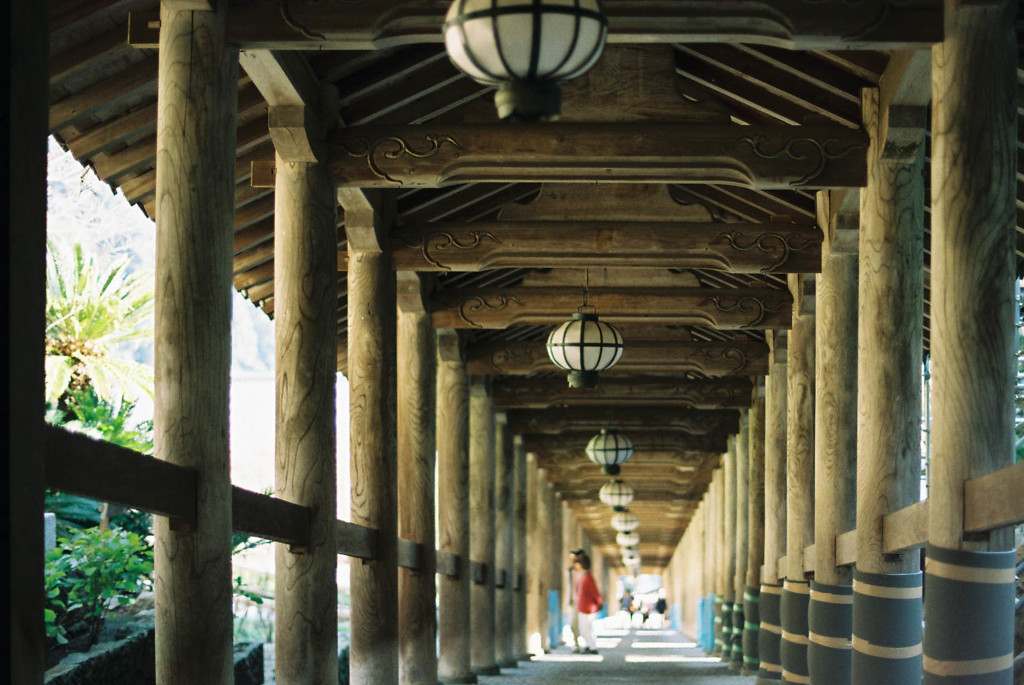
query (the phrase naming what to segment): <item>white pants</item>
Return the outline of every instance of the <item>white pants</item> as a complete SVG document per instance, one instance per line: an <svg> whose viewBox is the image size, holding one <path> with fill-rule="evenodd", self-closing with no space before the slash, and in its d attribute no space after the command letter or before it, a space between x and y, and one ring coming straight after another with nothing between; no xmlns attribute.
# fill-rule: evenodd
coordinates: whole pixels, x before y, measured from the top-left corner
<svg viewBox="0 0 1024 685"><path fill-rule="evenodd" d="M596 650L596 639L594 634L593 625L595 614L578 613L579 632L586 642L587 646L591 649Z"/></svg>

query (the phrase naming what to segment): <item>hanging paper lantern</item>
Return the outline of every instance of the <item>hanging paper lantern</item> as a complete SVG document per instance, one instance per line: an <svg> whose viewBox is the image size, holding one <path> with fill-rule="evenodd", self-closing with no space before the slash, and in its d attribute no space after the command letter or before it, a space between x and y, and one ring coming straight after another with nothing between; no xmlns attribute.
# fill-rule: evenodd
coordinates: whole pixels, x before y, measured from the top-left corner
<svg viewBox="0 0 1024 685"><path fill-rule="evenodd" d="M616 536L616 543L622 546L634 546L639 544L640 536L635 532L619 532Z"/></svg>
<svg viewBox="0 0 1024 685"><path fill-rule="evenodd" d="M615 513L612 517L611 524L614 529L620 532L630 532L636 530L639 525L639 520L636 514L628 511Z"/></svg>
<svg viewBox="0 0 1024 685"><path fill-rule="evenodd" d="M633 443L628 437L613 429L602 429L599 434L595 435L588 443L585 449L585 453L592 462L602 466L604 473L614 476L620 472L620 465L629 459L633 453Z"/></svg>
<svg viewBox="0 0 1024 685"><path fill-rule="evenodd" d="M569 371L568 378L569 386L576 388L591 388L597 386L598 374L614 365L621 357L623 350L623 340L617 329L610 324L600 321L596 313L578 312L572 315L572 319L562 324L551 332L547 340L546 347L549 357L556 366Z"/></svg>
<svg viewBox="0 0 1024 685"><path fill-rule="evenodd" d="M480 84L499 86L495 98L500 119L512 117L523 120L547 120L559 118L562 97L557 84L581 75L592 67L602 52L607 33L607 21L596 0L455 0L448 11L442 31L448 56L456 67Z"/></svg>
<svg viewBox="0 0 1024 685"><path fill-rule="evenodd" d="M616 511L621 511L633 501L634 497L634 492L632 487L624 483L620 480L616 479L600 488L599 495L600 500L605 504L612 507Z"/></svg>

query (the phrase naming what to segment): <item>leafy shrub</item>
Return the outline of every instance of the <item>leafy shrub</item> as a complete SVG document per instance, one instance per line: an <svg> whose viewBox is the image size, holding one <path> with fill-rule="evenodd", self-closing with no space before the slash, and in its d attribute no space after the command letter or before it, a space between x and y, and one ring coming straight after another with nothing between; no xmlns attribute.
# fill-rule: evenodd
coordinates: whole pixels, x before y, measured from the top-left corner
<svg viewBox="0 0 1024 685"><path fill-rule="evenodd" d="M112 603L126 604L144 590L150 587L153 568L152 551L140 536L128 531L92 528L81 530L58 540L58 547L48 552L45 566L46 606L44 614L47 636L61 644L66 642L74 626L82 625L76 632L87 631L91 641L96 638Z"/></svg>

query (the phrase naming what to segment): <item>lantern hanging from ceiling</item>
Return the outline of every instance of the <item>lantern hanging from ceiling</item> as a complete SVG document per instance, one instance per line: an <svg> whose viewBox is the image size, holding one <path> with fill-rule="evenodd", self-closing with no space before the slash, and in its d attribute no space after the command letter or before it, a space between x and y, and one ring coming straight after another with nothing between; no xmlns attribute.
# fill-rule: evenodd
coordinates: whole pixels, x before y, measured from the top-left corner
<svg viewBox="0 0 1024 685"><path fill-rule="evenodd" d="M546 346L549 357L555 365L570 372L568 376L569 387L588 388L596 387L599 373L613 366L621 357L623 349L623 341L620 333L610 324L600 321L596 313L590 312L577 312L572 315L572 319L555 328L549 335Z"/></svg>
<svg viewBox="0 0 1024 685"><path fill-rule="evenodd" d="M608 23L596 0L454 0L446 16L443 33L447 53L455 66L477 82L498 87L495 99L499 117L530 121L558 119L561 107L561 95L557 84L581 75L590 69L600 57L606 39Z"/></svg>
<svg viewBox="0 0 1024 685"><path fill-rule="evenodd" d="M628 511L615 513L612 517L611 522L612 527L617 531L622 532L633 532L639 525L639 520L636 514Z"/></svg>
<svg viewBox="0 0 1024 685"><path fill-rule="evenodd" d="M635 532L619 532L616 536L616 543L622 546L634 546L639 544L640 536Z"/></svg>
<svg viewBox="0 0 1024 685"><path fill-rule="evenodd" d="M611 507L616 511L621 511L633 501L634 497L634 492L632 487L624 483L617 479L607 483L600 488L599 495L601 502Z"/></svg>
<svg viewBox="0 0 1024 685"><path fill-rule="evenodd" d="M621 546L620 551L624 556L629 555L635 555L639 554L638 546Z"/></svg>
<svg viewBox="0 0 1024 685"><path fill-rule="evenodd" d="M632 456L634 449L632 441L626 436L613 429L602 429L600 433L591 438L585 449L585 453L590 460L603 468L604 473L614 476L620 472L620 465L628 460Z"/></svg>

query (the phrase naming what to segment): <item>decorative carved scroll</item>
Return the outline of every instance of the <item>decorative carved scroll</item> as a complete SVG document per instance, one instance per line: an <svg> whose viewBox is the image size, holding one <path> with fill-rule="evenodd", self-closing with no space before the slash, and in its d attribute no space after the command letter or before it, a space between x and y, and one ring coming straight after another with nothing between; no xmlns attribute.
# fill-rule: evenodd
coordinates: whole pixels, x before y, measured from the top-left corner
<svg viewBox="0 0 1024 685"><path fill-rule="evenodd" d="M806 233L794 233L784 234L772 231L763 233L755 238L741 235L735 231L722 233L714 239L713 243L723 242L728 244L734 249L741 251L755 250L766 255L773 261L761 269L762 273L772 273L788 262L794 253L800 252L813 246L820 250L821 241L808 239Z"/></svg>
<svg viewBox="0 0 1024 685"><path fill-rule="evenodd" d="M439 253L451 250L471 250L480 246L484 240L499 244L503 242L490 231L468 231L464 239L450 231L440 231L431 233L403 233L399 239L408 247L419 248L424 259L430 264L443 271L452 271L451 267L441 262Z"/></svg>

